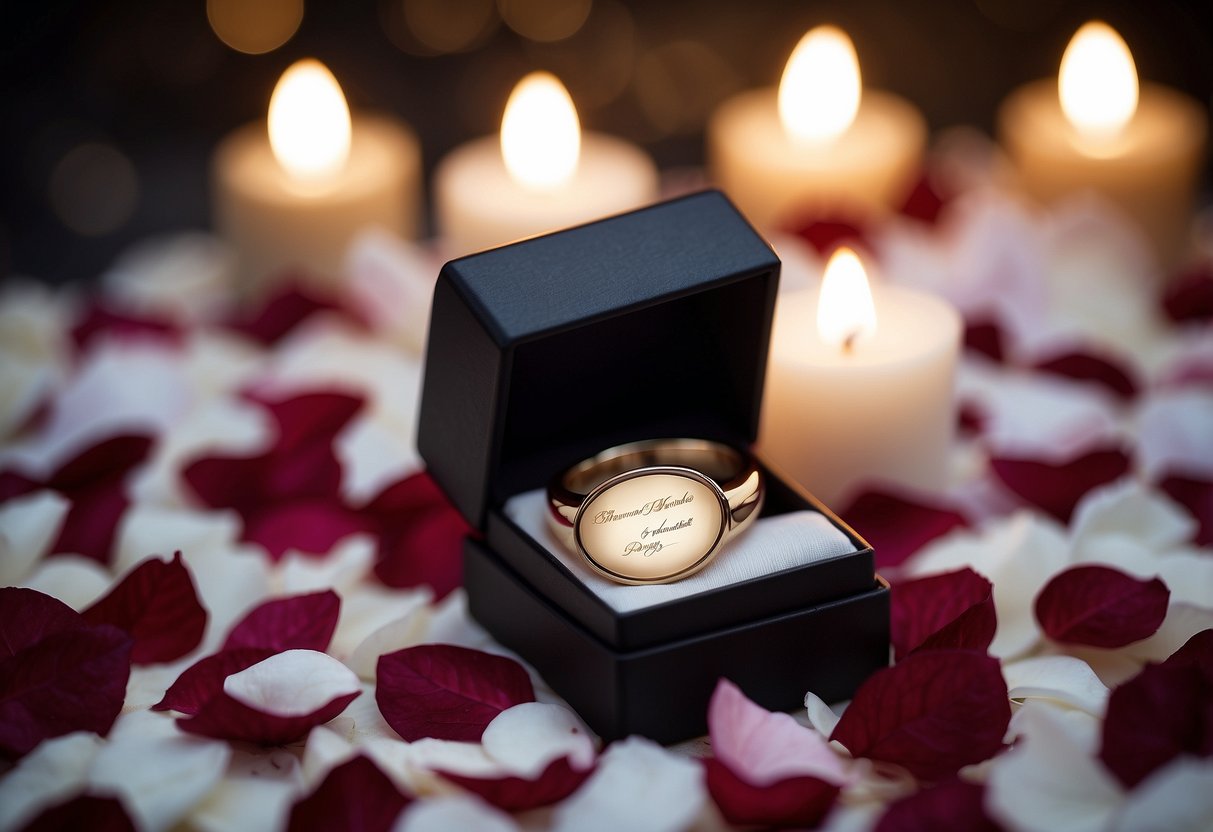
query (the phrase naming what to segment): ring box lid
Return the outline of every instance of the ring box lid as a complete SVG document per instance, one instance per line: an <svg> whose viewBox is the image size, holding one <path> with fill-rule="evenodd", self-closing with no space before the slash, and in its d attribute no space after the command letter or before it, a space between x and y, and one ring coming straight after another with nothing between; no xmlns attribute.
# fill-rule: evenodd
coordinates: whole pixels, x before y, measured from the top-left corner
<svg viewBox="0 0 1213 832"><path fill-rule="evenodd" d="M770 247L720 192L708 191L455 260L444 265L435 287L418 430L418 447L433 477L474 527L484 530L488 512L516 493L544 486L555 473L606 448L626 442L670 436L700 437L747 446L756 439L780 261Z"/></svg>

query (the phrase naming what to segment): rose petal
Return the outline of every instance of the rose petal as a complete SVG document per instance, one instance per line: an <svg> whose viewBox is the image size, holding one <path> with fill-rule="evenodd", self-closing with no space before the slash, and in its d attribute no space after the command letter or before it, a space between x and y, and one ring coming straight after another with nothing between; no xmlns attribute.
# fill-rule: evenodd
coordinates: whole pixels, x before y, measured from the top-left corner
<svg viewBox="0 0 1213 832"><path fill-rule="evenodd" d="M119 312L94 299L73 327L70 334L78 352L86 352L99 341L106 339L116 339L129 341L148 340L176 344L180 342L182 332L171 321L147 315L136 315Z"/></svg>
<svg viewBox="0 0 1213 832"><path fill-rule="evenodd" d="M402 815L392 832L446 832L450 830L476 830L480 832L517 832L520 828L512 818L477 800L460 797L441 797L436 799L415 802Z"/></svg>
<svg viewBox="0 0 1213 832"><path fill-rule="evenodd" d="M986 790L984 785L955 779L916 792L891 803L874 828L874 832L990 832L998 832L1002 828L986 815L983 804Z"/></svg>
<svg viewBox="0 0 1213 832"><path fill-rule="evenodd" d="M288 549L322 556L344 539L367 530L368 523L355 512L326 498L293 501L288 503L246 511L244 539L264 547L273 559L278 560Z"/></svg>
<svg viewBox="0 0 1213 832"><path fill-rule="evenodd" d="M1123 808L1114 820L1112 828L1116 832L1131 832L1144 829L1166 830L1170 832L1205 832L1213 813L1213 762L1180 758L1158 770L1131 793Z"/></svg>
<svg viewBox="0 0 1213 832"><path fill-rule="evenodd" d="M345 662L362 680L373 681L376 674L376 667L380 656L422 643L430 621L430 613L426 595L419 594L406 601L412 605L405 614L374 630L359 642Z"/></svg>
<svg viewBox="0 0 1213 832"><path fill-rule="evenodd" d="M1213 628L1213 610L1190 604L1173 602L1168 609L1167 614L1162 625L1154 635L1147 639L1124 648L1123 652L1143 661L1162 661L1170 657L1196 635L1205 630Z"/></svg>
<svg viewBox="0 0 1213 832"><path fill-rule="evenodd" d="M1071 526L1071 531L1077 547L1081 548L1084 540L1110 534L1128 535L1155 550L1171 548L1191 539L1195 530L1195 525L1190 517L1174 503L1135 480L1129 480L1119 484L1094 490L1085 496L1076 508Z"/></svg>
<svg viewBox="0 0 1213 832"><path fill-rule="evenodd" d="M991 467L1005 486L1024 500L1039 507L1062 522L1068 522L1075 508L1084 495L1096 487L1110 483L1126 475L1129 471L1130 461L1126 453L1118 448L1104 448L1089 452L1062 464L1057 464L1022 458L996 457L990 460Z"/></svg>
<svg viewBox="0 0 1213 832"><path fill-rule="evenodd" d="M1113 690L1109 698L1099 757L1124 785L1134 787L1160 767L1184 753L1204 757L1213 756L1213 675L1200 667L1180 662L1174 665L1147 665L1137 676Z"/></svg>
<svg viewBox="0 0 1213 832"><path fill-rule="evenodd" d="M840 718L822 699L812 692L807 692L804 701L808 719L812 727L825 737L831 736Z"/></svg>
<svg viewBox="0 0 1213 832"><path fill-rule="evenodd" d="M513 813L550 805L559 802L577 790L592 774L593 768L574 768L566 757L551 762L533 779L510 776L489 779L475 778L449 772L437 772L444 778L474 794L497 808Z"/></svg>
<svg viewBox="0 0 1213 832"><path fill-rule="evenodd" d="M227 323L227 327L267 346L273 345L315 314L339 312L349 316L351 321L358 321L335 298L327 296L312 286L305 285L302 280L292 279L281 284L279 289L265 299L260 307L235 317Z"/></svg>
<svg viewBox="0 0 1213 832"><path fill-rule="evenodd" d="M990 768L985 807L994 819L1008 828L1018 830L1074 830L1078 832L1097 832L1106 828L1121 799L1120 789L1068 728L1067 723L1046 706L1029 702L1017 715L1026 735L1013 749L995 759Z"/></svg>
<svg viewBox="0 0 1213 832"><path fill-rule="evenodd" d="M963 339L965 349L999 363L1003 362L1007 354L1006 337L1002 327L997 320L980 319L973 321L966 321Z"/></svg>
<svg viewBox="0 0 1213 832"><path fill-rule="evenodd" d="M493 718L486 727L480 739L485 752L509 771L523 778L534 779L554 762L565 759L575 768L582 769L592 766L595 756L594 741L589 730L573 712L559 705L535 702L526 702L506 709Z"/></svg>
<svg viewBox="0 0 1213 832"><path fill-rule="evenodd" d="M1169 656L1163 664L1168 667L1195 667L1204 671L1209 678L1213 678L1213 629L1207 629L1193 635L1184 645Z"/></svg>
<svg viewBox="0 0 1213 832"><path fill-rule="evenodd" d="M185 732L233 741L241 741L264 745L280 745L301 739L314 727L328 722L338 716L360 693L354 692L335 698L313 712L294 716L281 716L270 714L247 705L226 694L220 694L205 703L195 716L178 719L178 726Z"/></svg>
<svg viewBox="0 0 1213 832"><path fill-rule="evenodd" d="M359 680L344 664L321 652L303 649L292 649L275 655L225 678L222 689L228 696L249 707L274 716L297 717L311 714L338 698L359 693L361 689Z"/></svg>
<svg viewBox="0 0 1213 832"><path fill-rule="evenodd" d="M94 731L103 735L108 732L122 708L130 668L131 638L122 631L107 625L64 630L47 635L13 655L0 660L0 753L7 757L22 756L46 739L81 730Z"/></svg>
<svg viewBox="0 0 1213 832"><path fill-rule="evenodd" d="M1185 507L1197 522L1198 530L1194 538L1195 544L1206 547L1213 546L1213 478L1197 478L1172 475L1163 478L1159 483L1159 488L1174 500Z"/></svg>
<svg viewBox="0 0 1213 832"><path fill-rule="evenodd" d="M85 627L89 624L75 611L59 600L37 591L24 588L5 587L0 589L0 659L10 658L37 644L54 634Z"/></svg>
<svg viewBox="0 0 1213 832"><path fill-rule="evenodd" d="M191 813L187 820L190 827L203 832L244 832L249 829L285 829L290 808L299 797L300 787L294 782L271 779L257 775L229 776L223 779Z"/></svg>
<svg viewBox="0 0 1213 832"><path fill-rule="evenodd" d="M450 645L420 645L381 657L378 664L376 699L385 719L400 736L409 741L430 737L455 740L479 741L488 724L502 711L515 705L535 700L529 675L518 663L508 658Z"/></svg>
<svg viewBox="0 0 1213 832"><path fill-rule="evenodd" d="M764 786L757 786L741 778L718 758L705 759L706 784L723 817L732 824L743 826L755 825L765 827L816 827L830 810L839 792L839 786L811 776L792 776Z"/></svg>
<svg viewBox="0 0 1213 832"><path fill-rule="evenodd" d="M891 624L892 640L897 661L918 650L946 648L972 649L984 652L993 640L997 626L991 582L969 568L943 573L895 584L891 596Z"/></svg>
<svg viewBox="0 0 1213 832"><path fill-rule="evenodd" d="M929 172L924 172L909 190L899 209L901 215L933 226L937 222L950 196L945 196L937 181L939 177L931 176Z"/></svg>
<svg viewBox="0 0 1213 832"><path fill-rule="evenodd" d="M790 714L768 711L750 700L728 679L720 679L709 703L708 722L714 756L732 773L759 790L790 779L807 776L835 784L845 784L849 779L840 759L822 735L797 723Z"/></svg>
<svg viewBox="0 0 1213 832"><path fill-rule="evenodd" d="M1010 715L1006 686L997 660L977 652L960 650L932 650L913 654L892 668L881 670L862 683L830 739L840 741L852 754L900 764L920 778L935 779L954 773L961 767L987 759L1000 749Z"/></svg>
<svg viewBox="0 0 1213 832"><path fill-rule="evenodd" d="M0 779L0 829L16 829L36 815L40 810L70 798L85 788L93 760L103 741L93 733L75 732L58 738L48 739L23 758Z"/></svg>
<svg viewBox="0 0 1213 832"><path fill-rule="evenodd" d="M1213 265L1208 261L1203 261L1184 270L1166 284L1162 305L1168 317L1175 322L1201 321L1213 319Z"/></svg>
<svg viewBox="0 0 1213 832"><path fill-rule="evenodd" d="M381 552L374 573L385 584L395 587L430 586L440 600L462 583L462 540L473 531L424 471L389 486L367 505L366 513L377 518Z"/></svg>
<svg viewBox="0 0 1213 832"><path fill-rule="evenodd" d="M137 503L125 513L120 524L113 567L117 570L125 571L133 568L167 540L173 540L185 554L188 565L190 555L200 551L207 552L234 544L239 535L240 528L238 518L231 512L205 512Z"/></svg>
<svg viewBox="0 0 1213 832"><path fill-rule="evenodd" d="M112 577L109 571L95 560L74 555L60 555L45 559L20 584L25 587L56 598L76 610L81 611L97 600L110 588Z"/></svg>
<svg viewBox="0 0 1213 832"><path fill-rule="evenodd" d="M964 516L948 507L888 492L867 491L857 497L848 508L840 513L872 546L876 554L878 570L899 566L909 557L931 541L951 531L968 526Z"/></svg>
<svg viewBox="0 0 1213 832"><path fill-rule="evenodd" d="M331 770L322 783L310 794L297 802L291 810L287 829L291 832L338 832L343 829L352 832L388 832L410 801L372 761L362 755Z"/></svg>
<svg viewBox="0 0 1213 832"><path fill-rule="evenodd" d="M169 662L185 656L200 644L207 622L207 613L200 603L190 574L177 551L170 562L150 557L130 572L104 597L84 612L85 619L94 624L110 624L128 633L135 641L131 657L134 664Z"/></svg>
<svg viewBox="0 0 1213 832"><path fill-rule="evenodd" d="M1119 647L1149 637L1159 628L1165 617L1170 594L1161 580L1139 581L1118 570L1098 565L1072 567L1054 577L1037 598L1035 612L1044 632L1055 641L1109 648Z"/></svg>
<svg viewBox="0 0 1213 832"><path fill-rule="evenodd" d="M326 591L269 600L249 612L228 634L223 649L246 648L258 648L275 651L298 649L323 651L328 648L337 625L342 601L334 591Z"/></svg>
<svg viewBox="0 0 1213 832"><path fill-rule="evenodd" d="M69 507L69 501L53 491L38 491L25 496L9 500L0 506L0 585L14 585L29 573L36 562L46 554L52 541L58 534Z"/></svg>
<svg viewBox="0 0 1213 832"><path fill-rule="evenodd" d="M205 704L221 692L226 678L274 655L275 650L262 648L237 648L220 652L202 659L187 668L168 689L160 702L153 706L152 710L171 710L190 715L197 714Z"/></svg>
<svg viewBox="0 0 1213 832"><path fill-rule="evenodd" d="M1046 699L1067 704L1097 717L1103 716L1108 696L1108 688L1099 679L1085 661L1069 656L1041 656L1004 664L1002 668L1008 689L1008 695L1011 700Z"/></svg>
<svg viewBox="0 0 1213 832"><path fill-rule="evenodd" d="M1149 479L1158 480L1171 475L1213 481L1213 431L1208 430L1213 421L1213 391L1191 388L1153 392L1142 403L1137 414L1137 438L1136 455L1139 469Z"/></svg>
<svg viewBox="0 0 1213 832"><path fill-rule="evenodd" d="M135 832L136 827L117 798L86 795L79 795L55 806L46 809L23 828L23 832L67 832L85 828L99 832Z"/></svg>
<svg viewBox="0 0 1213 832"><path fill-rule="evenodd" d="M643 829L649 832L676 832L687 828L700 813L707 799L700 764L678 756L643 738L631 737L610 747L602 757L594 774L578 791L554 809L552 832L616 832L623 829Z"/></svg>
<svg viewBox="0 0 1213 832"><path fill-rule="evenodd" d="M861 223L833 217L829 218L811 215L807 217L789 217L791 222L782 223L791 233L808 243L823 257L828 255L841 245L870 249L870 245L866 239Z"/></svg>
<svg viewBox="0 0 1213 832"><path fill-rule="evenodd" d="M1138 394L1139 384L1133 378L1131 369L1108 355L1101 355L1080 351L1073 351L1037 361L1032 369L1041 372L1056 375L1073 380L1095 384L1124 400L1131 400Z"/></svg>

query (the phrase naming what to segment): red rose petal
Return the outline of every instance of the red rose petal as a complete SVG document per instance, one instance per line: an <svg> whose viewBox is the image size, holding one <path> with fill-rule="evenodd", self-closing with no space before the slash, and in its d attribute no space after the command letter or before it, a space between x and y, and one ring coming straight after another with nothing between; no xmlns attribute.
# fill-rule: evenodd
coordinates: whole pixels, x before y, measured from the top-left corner
<svg viewBox="0 0 1213 832"><path fill-rule="evenodd" d="M314 499L277 505L249 512L244 527L244 540L263 546L273 560L278 561L287 551L294 550L311 555L325 555L340 541L351 535L367 531L372 525L363 517L335 501Z"/></svg>
<svg viewBox="0 0 1213 832"><path fill-rule="evenodd" d="M726 820L735 825L785 828L790 827L813 827L820 823L833 805L840 787L811 776L794 776L763 787L751 785L735 774L722 762L714 757L705 760L706 782L713 799Z"/></svg>
<svg viewBox="0 0 1213 832"><path fill-rule="evenodd" d="M306 649L324 652L329 646L339 618L341 603L339 596L330 589L319 592L275 599L263 603L251 611L231 629L224 646L224 651L239 648L260 648L277 652L293 649Z"/></svg>
<svg viewBox="0 0 1213 832"><path fill-rule="evenodd" d="M326 295L312 287L303 285L300 280L288 280L279 290L264 300L261 306L250 313L238 315L228 322L227 327L267 346L272 345L288 334L296 327L316 314L326 312L337 312L343 314L353 323L361 323L360 318L340 303L336 298Z"/></svg>
<svg viewBox="0 0 1213 832"><path fill-rule="evenodd" d="M1200 546L1213 546L1213 480L1209 480L1177 475L1170 475L1165 477L1158 483L1158 487L1171 498L1185 507L1198 520L1198 531L1194 541Z"/></svg>
<svg viewBox="0 0 1213 832"><path fill-rule="evenodd" d="M1097 487L1114 481L1126 475L1130 467L1129 457L1120 449L1106 448L1089 452L1069 462L1058 464L1027 459L991 458L991 467L1005 486L1024 500L1040 508L1064 523L1068 523L1076 505L1086 493Z"/></svg>
<svg viewBox="0 0 1213 832"><path fill-rule="evenodd" d="M928 174L924 173L915 183L908 193L900 208L900 212L903 216L921 221L929 225L935 225L948 201L941 192L934 185L933 178Z"/></svg>
<svg viewBox="0 0 1213 832"><path fill-rule="evenodd" d="M152 558L142 562L105 596L84 612L85 619L94 624L111 624L128 633L134 640L132 663L139 664L173 661L189 653L201 643L208 616L206 609L201 605L191 576L178 551L170 562Z"/></svg>
<svg viewBox="0 0 1213 832"><path fill-rule="evenodd" d="M168 689L160 702L153 706L151 710L172 710L191 715L197 714L206 702L218 695L223 690L223 682L228 676L248 668L279 652L274 649L247 647L224 650L202 659L187 668Z"/></svg>
<svg viewBox="0 0 1213 832"><path fill-rule="evenodd" d="M891 596L891 633L897 661L918 650L950 648L970 649L985 652L994 638L997 624L991 582L967 567L956 571L893 584Z"/></svg>
<svg viewBox="0 0 1213 832"><path fill-rule="evenodd" d="M131 637L109 624L56 632L0 661L0 756L13 757L24 755L44 740L76 731L92 731L102 735L109 731L123 706L130 669Z"/></svg>
<svg viewBox="0 0 1213 832"><path fill-rule="evenodd" d="M332 769L312 793L298 801L292 808L287 826L288 832L387 832L392 829L397 817L411 802L375 764L364 756L359 756Z"/></svg>
<svg viewBox="0 0 1213 832"><path fill-rule="evenodd" d="M1149 664L1136 676L1113 690L1109 697L1103 728L1100 758L1124 785L1132 789L1157 769L1182 754L1204 757L1213 756L1213 676L1206 668L1178 661L1171 666Z"/></svg>
<svg viewBox="0 0 1213 832"><path fill-rule="evenodd" d="M1163 307L1168 317L1176 323L1206 321L1213 319L1213 261L1205 260L1183 271L1167 284L1163 299Z"/></svg>
<svg viewBox="0 0 1213 832"><path fill-rule="evenodd" d="M1208 629L1195 634L1189 640L1162 663L1166 667L1195 667L1203 671L1209 679L1213 681L1213 629Z"/></svg>
<svg viewBox="0 0 1213 832"><path fill-rule="evenodd" d="M1166 614L1170 592L1160 579L1139 580L1116 569L1100 565L1085 565L1070 568L1053 577L1040 593L1035 601L1035 615L1046 635L1057 642L1105 648L1117 648L1147 638L1158 630Z"/></svg>
<svg viewBox="0 0 1213 832"><path fill-rule="evenodd" d="M320 392L300 395L280 400L268 400L255 395L250 397L269 411L278 426L277 450L281 452L295 451L320 439L328 443L362 410L364 402L360 396L342 392Z"/></svg>
<svg viewBox="0 0 1213 832"><path fill-rule="evenodd" d="M182 339L182 332L172 321L148 316L136 316L113 310L94 300L80 319L73 327L70 334L77 351L84 352L100 338L115 338L126 341L152 341L179 344Z"/></svg>
<svg viewBox="0 0 1213 832"><path fill-rule="evenodd" d="M203 704L193 716L178 718L178 728L189 733L231 741L240 741L263 745L280 745L303 739L312 728L328 722L340 715L351 702L361 694L354 692L336 697L314 711L304 715L286 716L265 712L245 704L223 692L219 692Z"/></svg>
<svg viewBox="0 0 1213 832"><path fill-rule="evenodd" d="M517 704L534 701L534 690L526 670L512 659L462 647L441 644L416 646L381 656L378 661L376 698L380 711L389 725L405 740L412 741L429 737L452 740L478 741L489 723L501 712Z"/></svg>
<svg viewBox="0 0 1213 832"><path fill-rule="evenodd" d="M965 328L963 342L966 349L985 356L995 362L1002 363L1006 355L1005 338L1001 325L991 320L968 322Z"/></svg>
<svg viewBox="0 0 1213 832"><path fill-rule="evenodd" d="M0 588L0 659L10 657L56 633L89 626L79 613L56 598L32 589L12 587Z"/></svg>
<svg viewBox="0 0 1213 832"><path fill-rule="evenodd" d="M1099 385L1124 400L1131 400L1138 394L1139 386L1132 376L1130 368L1106 356L1099 356L1080 351L1076 351L1054 357L1037 363L1033 369L1042 372L1078 381L1090 382Z"/></svg>
<svg viewBox="0 0 1213 832"><path fill-rule="evenodd" d="M897 763L921 779L937 779L954 773L961 767L986 760L1000 749L1010 717L1010 703L998 660L987 655L967 650L931 650L912 654L895 666L877 672L861 686L830 737L840 742L854 755Z"/></svg>
<svg viewBox="0 0 1213 832"><path fill-rule="evenodd" d="M809 243L823 257L829 255L838 247L844 245L870 249L861 224L846 219L814 217L787 225L791 232Z"/></svg>
<svg viewBox="0 0 1213 832"><path fill-rule="evenodd" d="M859 495L840 515L860 533L873 547L878 570L899 566L909 557L930 541L955 529L967 527L968 523L963 515L949 508L885 491L869 490Z"/></svg>
<svg viewBox="0 0 1213 832"><path fill-rule="evenodd" d="M537 778L530 780L518 777L477 778L445 771L436 772L445 779L475 794L487 802L507 812L520 812L556 803L576 791L593 772L594 768L575 769L566 757L552 761Z"/></svg>
<svg viewBox="0 0 1213 832"><path fill-rule="evenodd" d="M989 818L983 807L985 785L955 779L917 791L891 804L875 826L874 832L998 832L1003 828Z"/></svg>
<svg viewBox="0 0 1213 832"><path fill-rule="evenodd" d="M22 828L23 832L75 832L86 829L90 832L135 832L135 827L118 798L87 795L80 795L46 809Z"/></svg>

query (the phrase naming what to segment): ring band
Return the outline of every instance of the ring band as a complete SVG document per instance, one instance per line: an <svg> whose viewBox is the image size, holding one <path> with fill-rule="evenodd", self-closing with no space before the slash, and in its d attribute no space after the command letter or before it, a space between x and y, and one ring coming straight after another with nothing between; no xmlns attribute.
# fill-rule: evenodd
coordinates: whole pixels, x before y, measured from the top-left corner
<svg viewBox="0 0 1213 832"><path fill-rule="evenodd" d="M624 584L668 583L685 578L704 568L728 541L747 528L758 514L765 494L760 469L749 454L721 443L697 439L665 439L638 442L614 447L581 462L554 478L548 488L549 526L562 543L582 556L597 573Z"/></svg>

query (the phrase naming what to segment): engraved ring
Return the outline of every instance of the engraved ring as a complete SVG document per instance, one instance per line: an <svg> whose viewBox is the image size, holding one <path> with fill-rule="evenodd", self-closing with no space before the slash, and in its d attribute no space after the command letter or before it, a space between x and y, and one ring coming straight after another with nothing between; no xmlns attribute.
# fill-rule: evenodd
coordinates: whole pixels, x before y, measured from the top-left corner
<svg viewBox="0 0 1213 832"><path fill-rule="evenodd" d="M759 513L764 497L764 484L758 466L749 454L721 443L697 439L666 439L638 442L614 447L583 461L555 477L548 487L549 525L561 542L577 553L598 573L621 584L667 583L683 579L703 569L729 540L745 529Z"/></svg>

